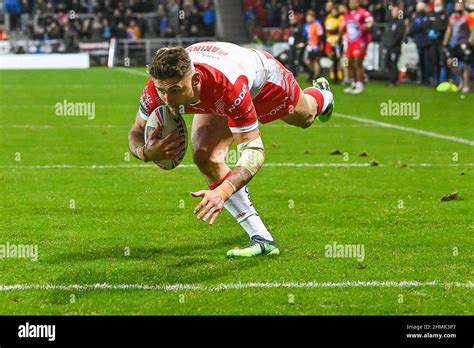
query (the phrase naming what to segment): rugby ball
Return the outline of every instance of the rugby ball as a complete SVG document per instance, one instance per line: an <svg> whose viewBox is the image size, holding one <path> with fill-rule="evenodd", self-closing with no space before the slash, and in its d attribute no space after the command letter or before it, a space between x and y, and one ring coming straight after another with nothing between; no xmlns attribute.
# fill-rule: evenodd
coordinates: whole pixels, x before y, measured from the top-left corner
<svg viewBox="0 0 474 348"><path fill-rule="evenodd" d="M188 142L188 138L186 125L184 119L178 112L174 113L165 105L160 105L151 113L146 122L144 136L145 144L157 127L162 127L161 131L157 135L157 139L162 139L178 128L181 136L181 141L184 142L185 149L178 159L168 160L154 161L155 164L162 169L167 170L173 169L179 165L185 156Z"/></svg>

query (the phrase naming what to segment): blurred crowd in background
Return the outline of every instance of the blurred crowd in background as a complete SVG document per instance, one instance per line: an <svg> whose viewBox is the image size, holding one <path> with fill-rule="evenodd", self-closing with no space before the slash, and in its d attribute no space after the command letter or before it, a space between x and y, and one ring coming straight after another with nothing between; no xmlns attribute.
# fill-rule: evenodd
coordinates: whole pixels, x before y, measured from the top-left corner
<svg viewBox="0 0 474 348"><path fill-rule="evenodd" d="M334 0L330 1L314 0L239 0L242 4L243 15L242 24L248 28L250 40L257 44L270 45L277 42L287 42L290 48L279 59L295 74L306 72L310 80L321 73L320 59L324 57L331 59L330 79L339 80L352 84L348 92L361 93L367 77L363 64L370 44L374 42L384 49L381 55L384 68L393 87L402 79L398 66L403 43L413 42L418 57L417 82L424 84L435 85L447 80L454 80L462 91L469 92L474 38L474 0ZM0 40L6 40L15 33L27 39L44 40L63 39L67 52L76 52L80 42L94 42L107 41L111 38L125 39L191 37L215 37L216 11L212 0L2 0L5 23L0 26Z"/></svg>
<svg viewBox="0 0 474 348"><path fill-rule="evenodd" d="M9 21L3 31L3 40L9 32L19 31L31 39L45 40L50 39L65 39L77 41L101 41L108 40L112 37L133 39L161 37L171 38L178 36L186 37L191 36L214 36L216 17L213 1L209 0L55 0L4 0L4 11L8 16Z"/></svg>
<svg viewBox="0 0 474 348"><path fill-rule="evenodd" d="M295 75L304 70L308 75L310 80L321 73L320 59L325 56L332 60L330 75L332 80L342 80L352 85L345 91L351 93L361 93L367 80L362 63L371 42L378 42L383 49L381 53L391 86L395 86L402 79L398 65L403 44L411 40L416 47L416 53L418 57L417 82L429 85L437 85L443 81L454 80L461 91L468 92L471 74L472 52L474 45L474 0L340 0L326 1L304 0L243 0L247 24L252 32L254 42L264 44L282 41L288 41L290 49L280 58Z"/></svg>

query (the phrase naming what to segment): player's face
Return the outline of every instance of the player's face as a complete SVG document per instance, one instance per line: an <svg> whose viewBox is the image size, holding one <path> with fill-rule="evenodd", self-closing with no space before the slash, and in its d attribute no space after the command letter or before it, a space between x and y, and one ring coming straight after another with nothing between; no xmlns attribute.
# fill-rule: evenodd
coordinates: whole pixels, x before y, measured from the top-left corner
<svg viewBox="0 0 474 348"><path fill-rule="evenodd" d="M155 87L158 93L160 98L168 105L174 108L178 108L182 105L186 107L193 103L197 101L196 98L196 93L195 84L193 84L193 74L189 74L182 78L171 78L162 80L158 80L154 79Z"/></svg>
<svg viewBox="0 0 474 348"><path fill-rule="evenodd" d="M455 11L464 11L464 3L460 2L456 2L455 5Z"/></svg>
<svg viewBox="0 0 474 348"><path fill-rule="evenodd" d="M349 6L351 10L355 10L359 8L360 6L360 0L350 0L349 5Z"/></svg>
<svg viewBox="0 0 474 348"><path fill-rule="evenodd" d="M393 6L391 13L391 14L393 18L397 18L399 15L399 10L400 10L398 6Z"/></svg>

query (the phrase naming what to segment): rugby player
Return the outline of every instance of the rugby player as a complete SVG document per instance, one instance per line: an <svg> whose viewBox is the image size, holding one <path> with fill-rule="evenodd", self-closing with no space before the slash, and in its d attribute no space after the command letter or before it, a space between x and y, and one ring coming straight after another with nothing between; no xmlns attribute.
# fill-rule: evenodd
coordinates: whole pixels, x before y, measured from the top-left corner
<svg viewBox="0 0 474 348"><path fill-rule="evenodd" d="M470 80L472 59L473 55L472 51L474 48L474 16L472 16L465 11L465 6L463 2L455 2L455 12L449 17L447 30L443 42L447 58L447 63L453 73L460 78L459 90L467 94L470 90L469 84ZM464 63L464 69L460 68L459 60Z"/></svg>
<svg viewBox="0 0 474 348"><path fill-rule="evenodd" d="M360 6L360 0L349 0L349 8L344 14L341 26L341 32L347 40L344 54L348 59L348 69L349 79L352 80L352 84L349 88L345 89L346 93L358 94L363 92L365 76L363 62L367 52L367 47L371 39L370 29L372 29L374 22L372 15L367 10Z"/></svg>
<svg viewBox="0 0 474 348"><path fill-rule="evenodd" d="M129 135L129 149L135 157L144 161L153 161L178 158L185 149L176 130L162 139L153 137L144 145L144 127L149 116L157 106L165 104L174 110L194 114L191 131L193 160L206 179L209 189L190 193L195 197L203 198L194 210L198 220L213 224L225 206L250 237L250 246L229 250L226 255L248 257L263 254L280 254L274 238L263 222L251 200L247 185L264 163L264 145L259 133L259 123L267 123L279 119L291 125L303 128L311 126L315 120L326 122L331 116L334 107L333 96L326 78L320 78L313 82L313 86L301 90L293 75L269 53L222 42L201 42L185 48L159 48L148 68L149 79L141 95L139 109ZM234 168L230 169L225 162L225 155L234 140L237 145L240 157Z"/></svg>

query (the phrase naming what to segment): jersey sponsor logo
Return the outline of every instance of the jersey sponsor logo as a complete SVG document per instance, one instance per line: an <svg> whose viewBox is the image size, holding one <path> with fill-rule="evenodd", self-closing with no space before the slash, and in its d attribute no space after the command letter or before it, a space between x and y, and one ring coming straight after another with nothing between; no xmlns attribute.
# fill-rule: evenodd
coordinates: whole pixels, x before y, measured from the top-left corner
<svg viewBox="0 0 474 348"><path fill-rule="evenodd" d="M283 102L266 114L257 116L259 119L265 117L269 116L273 116L277 114L278 112L286 107L286 103L287 101L286 98Z"/></svg>
<svg viewBox="0 0 474 348"><path fill-rule="evenodd" d="M243 86L242 90L234 101L231 106L228 110L229 112L233 112L243 101L248 91L248 89L247 85L243 85Z"/></svg>
<svg viewBox="0 0 474 348"><path fill-rule="evenodd" d="M347 31L349 39L350 40L357 40L362 35L362 31L358 22L348 22L347 25Z"/></svg>

